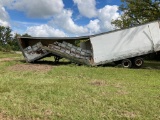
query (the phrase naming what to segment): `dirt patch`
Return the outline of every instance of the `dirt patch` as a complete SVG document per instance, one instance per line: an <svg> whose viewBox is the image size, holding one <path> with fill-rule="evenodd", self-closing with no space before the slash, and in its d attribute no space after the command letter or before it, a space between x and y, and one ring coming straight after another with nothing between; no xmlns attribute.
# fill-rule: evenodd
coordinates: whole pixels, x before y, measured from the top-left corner
<svg viewBox="0 0 160 120"><path fill-rule="evenodd" d="M17 119L12 118L14 119L12 119L9 117L4 113L0 113L0 120L17 120Z"/></svg>
<svg viewBox="0 0 160 120"><path fill-rule="evenodd" d="M7 61L12 61L16 59L12 58L0 58L0 62Z"/></svg>
<svg viewBox="0 0 160 120"><path fill-rule="evenodd" d="M10 66L8 69L12 71L35 71L42 72L46 72L52 69L52 66L50 65L36 64L17 64L13 66Z"/></svg>
<svg viewBox="0 0 160 120"><path fill-rule="evenodd" d="M117 83L113 85L114 87L122 89L123 87L124 89L124 85L120 83Z"/></svg>
<svg viewBox="0 0 160 120"><path fill-rule="evenodd" d="M106 85L105 81L96 80L89 83L90 84L96 86L105 86Z"/></svg>
<svg viewBox="0 0 160 120"><path fill-rule="evenodd" d="M119 95L128 95L129 93L124 90L118 90L117 93Z"/></svg>
<svg viewBox="0 0 160 120"><path fill-rule="evenodd" d="M138 115L138 114L134 112L125 111L123 112L122 112L121 116L131 119L133 119L139 116Z"/></svg>

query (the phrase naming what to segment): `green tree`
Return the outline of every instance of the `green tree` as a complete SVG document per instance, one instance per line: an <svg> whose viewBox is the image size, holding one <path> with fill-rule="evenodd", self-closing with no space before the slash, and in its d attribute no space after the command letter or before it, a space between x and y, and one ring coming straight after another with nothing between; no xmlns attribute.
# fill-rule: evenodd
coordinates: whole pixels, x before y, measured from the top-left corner
<svg viewBox="0 0 160 120"><path fill-rule="evenodd" d="M32 36L26 33L21 36L23 37L32 37Z"/></svg>
<svg viewBox="0 0 160 120"><path fill-rule="evenodd" d="M16 33L12 39L13 40L11 40L7 43L12 47L10 48L14 51L16 51L20 50L18 43L18 39L21 35Z"/></svg>
<svg viewBox="0 0 160 120"><path fill-rule="evenodd" d="M122 11L122 15L117 19L113 21L112 20L112 24L119 28L123 28L130 27L140 24L146 23L152 21L160 19L160 0L153 0L155 1L151 0L120 0L122 1L122 4L119 8L120 11Z"/></svg>
<svg viewBox="0 0 160 120"><path fill-rule="evenodd" d="M11 35L12 30L8 27L0 26L0 50L5 51L11 51L11 47L8 43L12 40L12 33Z"/></svg>
<svg viewBox="0 0 160 120"><path fill-rule="evenodd" d="M26 33L22 35L16 33L12 40L9 42L8 43L11 47L12 50L16 51L20 50L20 48L18 42L19 37L32 37L30 35Z"/></svg>
<svg viewBox="0 0 160 120"><path fill-rule="evenodd" d="M12 33L11 35L12 30L8 27L0 26L0 43L1 45L6 44L12 39Z"/></svg>

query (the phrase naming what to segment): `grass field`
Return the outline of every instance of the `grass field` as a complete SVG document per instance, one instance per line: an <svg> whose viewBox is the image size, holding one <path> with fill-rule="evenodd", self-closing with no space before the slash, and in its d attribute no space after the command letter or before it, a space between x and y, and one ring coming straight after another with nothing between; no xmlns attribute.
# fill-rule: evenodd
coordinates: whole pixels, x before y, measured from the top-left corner
<svg viewBox="0 0 160 120"><path fill-rule="evenodd" d="M133 119L134 120L160 120L160 62L151 62L147 61L142 69L125 69L112 66L100 67L77 66L74 64L66 63L55 65L51 62L47 63L42 61L41 64L29 64L24 62L22 56L18 54L8 54L0 52L0 119L9 120L56 120L99 120Z"/></svg>

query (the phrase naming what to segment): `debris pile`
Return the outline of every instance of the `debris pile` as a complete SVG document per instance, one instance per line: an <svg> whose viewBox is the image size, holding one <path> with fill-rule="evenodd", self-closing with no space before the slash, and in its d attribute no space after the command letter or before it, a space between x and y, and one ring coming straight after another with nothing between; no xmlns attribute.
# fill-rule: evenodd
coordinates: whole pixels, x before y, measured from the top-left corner
<svg viewBox="0 0 160 120"><path fill-rule="evenodd" d="M54 42L53 44L49 44L48 47L48 48L53 50L56 51L66 54L70 54L68 55L81 59L90 59L91 55L92 57L92 52L89 50L85 50L79 47L75 46L74 45L64 41L62 43L58 42Z"/></svg>

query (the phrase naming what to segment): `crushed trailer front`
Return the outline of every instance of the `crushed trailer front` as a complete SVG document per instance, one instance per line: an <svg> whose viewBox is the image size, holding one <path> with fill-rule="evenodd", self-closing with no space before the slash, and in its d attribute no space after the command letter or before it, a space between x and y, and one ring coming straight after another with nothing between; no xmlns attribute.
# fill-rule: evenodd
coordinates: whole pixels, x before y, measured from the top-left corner
<svg viewBox="0 0 160 120"><path fill-rule="evenodd" d="M131 67L132 63L135 64L134 62L138 62L142 63L143 62L141 56L151 53L160 51L160 21L156 21L130 28L117 30L105 33L94 35L82 37L59 37L55 38L37 37L23 37L19 38L19 44L22 52L27 62L33 62L42 58L50 56L55 56L55 58L66 58L72 61L80 64L84 64L93 66L105 64L111 62L120 62L124 63L124 67ZM80 41L84 41L82 42L81 42L79 47L74 44ZM139 65L143 65L138 63Z"/></svg>

